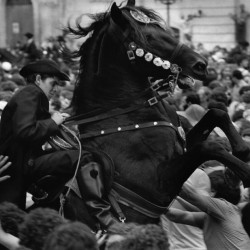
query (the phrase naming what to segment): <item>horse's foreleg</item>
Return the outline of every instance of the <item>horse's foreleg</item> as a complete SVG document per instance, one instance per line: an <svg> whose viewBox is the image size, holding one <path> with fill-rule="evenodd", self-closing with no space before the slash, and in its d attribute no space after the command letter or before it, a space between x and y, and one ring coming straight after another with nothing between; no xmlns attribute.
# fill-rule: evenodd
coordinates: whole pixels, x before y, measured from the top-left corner
<svg viewBox="0 0 250 250"><path fill-rule="evenodd" d="M193 147L189 150L183 155L174 161L169 165L165 168L166 174L161 176L165 176L165 184L167 189L172 199L178 193L184 183L194 171L198 167L203 163L209 160L216 160L220 162L233 171L242 181L245 187L250 187L250 167L245 163L225 150L222 146L216 143L212 142L204 141L204 142Z"/></svg>
<svg viewBox="0 0 250 250"><path fill-rule="evenodd" d="M237 157L244 161L250 161L250 149L234 127L229 116L226 112L219 109L210 109L204 116L194 127L187 135L187 145L190 149L192 146L205 140L214 128L217 127L221 128L224 133L225 133L227 137L230 142L232 149L232 153Z"/></svg>

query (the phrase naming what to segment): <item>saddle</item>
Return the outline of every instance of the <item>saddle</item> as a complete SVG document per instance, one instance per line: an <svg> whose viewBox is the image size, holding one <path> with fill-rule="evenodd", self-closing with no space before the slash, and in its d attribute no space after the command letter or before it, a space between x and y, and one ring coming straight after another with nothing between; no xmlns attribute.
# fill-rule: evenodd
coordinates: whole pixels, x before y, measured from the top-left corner
<svg viewBox="0 0 250 250"><path fill-rule="evenodd" d="M67 190L70 189L75 192L80 199L81 197L76 179L71 179L67 182L64 180L52 175L47 175L38 180L37 182L32 184L28 189L28 191L32 196L32 200L37 204L47 204L53 202L63 193ZM107 154L102 151L91 148L84 147L84 150L90 151L92 153L95 163L100 165L103 171L104 179L105 192L108 194L110 192L111 188L114 178L114 164L111 158Z"/></svg>

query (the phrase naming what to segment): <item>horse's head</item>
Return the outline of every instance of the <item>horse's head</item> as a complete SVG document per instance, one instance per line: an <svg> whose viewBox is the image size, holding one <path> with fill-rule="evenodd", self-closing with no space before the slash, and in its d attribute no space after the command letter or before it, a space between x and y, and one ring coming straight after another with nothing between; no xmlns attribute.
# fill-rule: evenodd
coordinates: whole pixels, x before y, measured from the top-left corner
<svg viewBox="0 0 250 250"><path fill-rule="evenodd" d="M164 28L162 19L152 11L142 7L134 7L134 1L129 0L127 6L120 8L114 3L109 12L95 15L94 17L95 21L88 28L83 28L78 24L78 30L71 29L75 35L84 36L92 32L91 36L82 46L78 53L81 59L80 79L76 90L78 97L77 103L83 106L87 104L84 100L89 99L92 107L99 102L99 106L103 106L105 102L114 102L128 97L138 93L148 87L148 78L173 80L182 88L193 83L193 78L203 80L206 75L206 68L207 64L205 59L190 48L178 42L176 38L172 35L171 31Z"/></svg>
<svg viewBox="0 0 250 250"><path fill-rule="evenodd" d="M179 79L178 83L182 86L185 85L185 79L189 80L192 78L203 80L205 79L207 62L203 57L184 44L179 43L170 30L165 29L162 24L162 20L156 15L153 12L143 8L136 8L131 4L121 10L113 3L111 10L111 18L117 27L112 29L115 29L122 31L119 36L119 32L116 33L117 36L122 38L122 42L126 48L129 60L132 62L132 67L143 75L158 78L165 78L175 70L177 64L177 70L180 70Z"/></svg>

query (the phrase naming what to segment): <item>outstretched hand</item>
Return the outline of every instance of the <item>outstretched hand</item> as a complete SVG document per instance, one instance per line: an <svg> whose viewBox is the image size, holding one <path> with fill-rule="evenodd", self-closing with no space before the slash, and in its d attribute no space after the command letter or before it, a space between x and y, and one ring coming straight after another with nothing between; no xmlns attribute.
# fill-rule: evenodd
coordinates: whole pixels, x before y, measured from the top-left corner
<svg viewBox="0 0 250 250"><path fill-rule="evenodd" d="M8 156L6 156L0 155L0 176L1 176L4 171L9 168L12 163L10 162L8 162ZM0 182L2 182L10 178L10 176L9 175L6 175L1 177L0 178Z"/></svg>

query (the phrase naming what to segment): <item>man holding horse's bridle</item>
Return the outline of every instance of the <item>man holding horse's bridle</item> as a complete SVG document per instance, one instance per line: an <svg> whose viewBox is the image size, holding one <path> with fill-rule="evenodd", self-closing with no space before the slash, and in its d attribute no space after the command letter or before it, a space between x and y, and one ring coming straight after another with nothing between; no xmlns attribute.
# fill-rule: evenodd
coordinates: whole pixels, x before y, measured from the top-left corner
<svg viewBox="0 0 250 250"><path fill-rule="evenodd" d="M58 65L54 61L48 60L41 60L27 65L21 69L20 73L26 80L28 84L17 92L8 103L3 112L1 117L0 132L0 154L7 155L12 163L7 173L11 178L0 184L0 202L5 201L13 202L23 209L25 208L26 192L28 187L33 183L48 175L54 176L64 184L72 178L75 171L79 154L78 150L63 150L48 152L43 151L42 146L52 136L56 135L59 131L59 126L63 123L65 119L64 115L58 112L51 115L49 112L49 100L55 93L57 88L61 81L69 81L69 77L59 69ZM108 226L115 221L109 212L110 206L108 202L103 199L104 186L100 170L98 164L94 164L93 155L87 151L83 151L76 177L81 195L84 199L90 213L104 226ZM95 174L91 174L94 170Z"/></svg>

